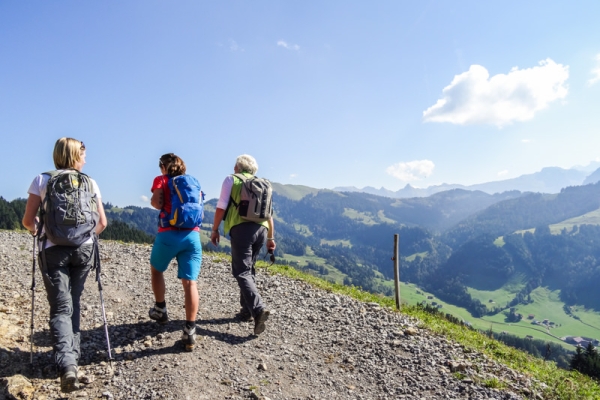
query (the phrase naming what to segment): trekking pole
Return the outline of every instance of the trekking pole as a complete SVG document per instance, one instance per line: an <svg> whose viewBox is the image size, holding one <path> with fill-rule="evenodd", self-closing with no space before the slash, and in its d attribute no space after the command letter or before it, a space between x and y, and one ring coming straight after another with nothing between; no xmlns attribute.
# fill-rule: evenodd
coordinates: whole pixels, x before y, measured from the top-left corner
<svg viewBox="0 0 600 400"><path fill-rule="evenodd" d="M31 313L30 336L30 363L33 368L33 345L34 323L34 316L35 294L35 290L36 284L35 280L36 258L36 235L33 235L33 247L32 254L33 252L32 271L32 283L31 288L32 296Z"/></svg>
<svg viewBox="0 0 600 400"><path fill-rule="evenodd" d="M113 366L112 363L113 359L112 357L109 337L108 326L106 315L102 289L101 278L101 268L99 251L98 238L96 235L95 242L95 257L96 279L97 283L98 281L98 286L100 298L102 313L104 324L104 328L107 347L108 358L111 370Z"/></svg>

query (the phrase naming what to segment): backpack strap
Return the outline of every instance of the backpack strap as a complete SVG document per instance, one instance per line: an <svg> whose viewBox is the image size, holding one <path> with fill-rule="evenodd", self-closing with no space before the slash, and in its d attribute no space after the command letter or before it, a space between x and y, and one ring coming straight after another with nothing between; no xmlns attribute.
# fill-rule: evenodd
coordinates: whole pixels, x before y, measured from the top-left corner
<svg viewBox="0 0 600 400"><path fill-rule="evenodd" d="M39 225L37 230L37 234L39 238L39 242L42 246L41 245L42 253L42 260L44 268L46 268L45 255L45 248L47 239L46 235L42 236L41 234L44 224L44 217L47 201L49 194L48 185L51 179L61 173L57 170L49 171L41 173L50 177L46 185L46 194L40 203L39 210Z"/></svg>
<svg viewBox="0 0 600 400"><path fill-rule="evenodd" d="M225 220L232 204L237 209L239 206L239 204L235 202L235 201L230 193L229 201L224 213L223 220ZM242 181L244 184L248 178L241 173L236 173L231 175L232 177L236 177ZM232 191L233 189L233 184L232 186Z"/></svg>
<svg viewBox="0 0 600 400"><path fill-rule="evenodd" d="M242 174L244 173L236 173L231 175L234 177L236 177L241 180L244 186L249 178L244 175ZM234 201L232 196L230 194L230 204L232 201L236 209L237 208L239 207L239 204ZM233 190L233 186L232 184L232 188Z"/></svg>

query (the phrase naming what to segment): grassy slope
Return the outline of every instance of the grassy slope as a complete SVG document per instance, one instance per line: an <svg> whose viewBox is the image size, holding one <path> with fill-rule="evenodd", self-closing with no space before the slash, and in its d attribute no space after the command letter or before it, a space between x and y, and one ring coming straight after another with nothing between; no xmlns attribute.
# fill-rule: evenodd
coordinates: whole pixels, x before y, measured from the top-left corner
<svg viewBox="0 0 600 400"><path fill-rule="evenodd" d="M565 313L559 291L551 291L547 288L537 288L531 293L531 297L534 301L530 304L517 306L517 312L523 314L524 319L518 323L506 324L502 313L491 317L487 316L482 319L476 319L472 317L464 310L458 309L453 314L470 320L477 329L489 329L491 323L497 326L497 330L504 330L510 333L521 336L530 335L537 339L554 341L572 350L573 346L567 345L555 337L574 336L582 336L594 338L600 338L600 312L587 309L581 306L573 307L573 313L581 319L579 321ZM489 299L500 305L504 304L511 293L516 293L523 286L524 281L519 285L519 277L508 282L500 289L493 291L480 291L470 288L468 290L472 297L491 307ZM559 234L564 229L570 230L575 226L586 224L595 225L600 225L600 209L548 226L553 234ZM533 314L535 320L542 321L546 319L555 322L556 326L548 331L545 326L533 325L527 316ZM494 243L500 247L504 245L503 237L498 237ZM533 233L534 229L516 231L516 233L523 233L528 231Z"/></svg>
<svg viewBox="0 0 600 400"><path fill-rule="evenodd" d="M468 291L473 298L477 299L489 309L499 306L503 307L514 298L514 297L526 284L526 276L522 274L515 274L500 288L494 291L479 290L468 287Z"/></svg>
<svg viewBox="0 0 600 400"><path fill-rule="evenodd" d="M573 313L582 320L577 320L567 315L563 309L564 303L560 301L559 292L543 288L535 289L531 294L533 303L526 305L517 305L516 310L524 316L523 320L517 323L505 323L505 316L502 312L492 316L485 316L481 318L475 318L465 309L442 301L434 295L423 290L413 284L408 284L401 282L401 300L409 306L413 306L424 301L429 303L434 302L442 305L441 311L448 313L472 324L475 329L486 331L490 329L497 332L502 331L521 337L530 335L537 339L548 341L559 344L569 350L574 350L573 346L565 343L559 338L566 336L583 336L595 338L600 338L600 313L580 307L575 307ZM469 287L469 291L472 296L490 307L498 305L504 306L524 284L524 277L513 279L496 291L479 291ZM548 331L545 326L531 324L531 320L527 319L528 314L534 314L536 320L541 321L545 319L555 322L556 326ZM377 282L394 289L394 283L390 280L377 279ZM489 299L493 299L495 303L489 303Z"/></svg>
<svg viewBox="0 0 600 400"><path fill-rule="evenodd" d="M493 359L506 365L542 383L544 387L540 386L545 399L577 400L584 399L600 399L600 386L590 378L575 372L571 372L559 369L554 364L532 357L521 351L514 349L474 331L472 331L421 311L417 308L412 306L403 306L402 312L419 319L422 327L460 343L466 348L481 352ZM281 274L290 278L302 280L322 289L350 296L364 302L376 302L385 307L393 308L395 303L394 299L364 292L355 288L327 282L311 275L302 273L290 267L278 265L266 267L266 263L259 262L258 266L267 269L270 274ZM403 301L410 299L417 300L422 297L426 297L427 293L417 294L418 289L411 285L403 285L401 291L403 295Z"/></svg>
<svg viewBox="0 0 600 400"><path fill-rule="evenodd" d="M271 182L273 191L280 195L288 198L295 201L300 200L307 195L316 193L320 190L306 186L298 185L290 185L282 184Z"/></svg>
<svg viewBox="0 0 600 400"><path fill-rule="evenodd" d="M569 231L575 226L587 224L592 225L600 225L600 209L593 211L577 217L571 218L556 224L550 225L550 229L552 233L556 234L561 233L562 229L566 229Z"/></svg>
<svg viewBox="0 0 600 400"><path fill-rule="evenodd" d="M322 278L331 281L342 284L346 275L334 267L327 264L327 261L323 258L316 256L310 246L306 246L306 254L303 256L296 256L288 254L284 254L283 259L296 262L301 266L306 266L308 262L311 262L321 266L323 266L327 269L329 273L327 275L323 275Z"/></svg>
<svg viewBox="0 0 600 400"><path fill-rule="evenodd" d="M369 226L375 225L375 224L379 223L378 219L369 213L362 212L349 208L344 208L343 216L357 221Z"/></svg>
<svg viewBox="0 0 600 400"><path fill-rule="evenodd" d="M336 240L331 240L321 239L320 244L323 245L335 246L342 245L340 246L351 248L352 246L351 242L348 240L344 240L340 239Z"/></svg>
<svg viewBox="0 0 600 400"><path fill-rule="evenodd" d="M567 229L569 232L574 226L585 225L600 225L600 209L595 210L577 217L571 218L555 224L549 225L550 230L552 234L560 234L563 229ZM530 228L516 231L515 233L521 233L530 232L534 234L535 228ZM501 238L497 239L501 241Z"/></svg>

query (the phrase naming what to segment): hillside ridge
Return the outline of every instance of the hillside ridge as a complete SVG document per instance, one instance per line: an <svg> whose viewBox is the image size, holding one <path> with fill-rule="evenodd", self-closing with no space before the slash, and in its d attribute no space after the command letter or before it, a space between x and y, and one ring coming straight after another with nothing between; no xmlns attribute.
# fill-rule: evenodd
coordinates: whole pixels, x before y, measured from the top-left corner
<svg viewBox="0 0 600 400"><path fill-rule="evenodd" d="M257 274L257 283L267 305L273 312L265 333L258 337L251 335L252 325L233 318L238 309L239 294L227 260L216 254L205 254L199 282L200 304L198 323L201 340L193 353L184 352L179 342L184 313L182 291L172 266L167 272L167 302L173 320L163 327L149 320L146 312L152 303L148 270L150 246L101 241L103 290L114 360L112 370L107 363L98 292L93 276L89 277L82 300L82 354L80 372L88 383L73 396L94 398L243 399L377 399L389 398L519 399L539 393L543 385L484 356L421 328L419 321L400 313L315 288L305 282L267 273L263 268ZM28 378L37 398L57 398L60 394L52 366L47 319L48 305L38 269L35 310L34 369L29 371L29 325L31 298L31 236L20 232L0 230L0 257L4 267L0 271L0 373L7 382L20 373ZM485 382L503 382L504 391L485 386Z"/></svg>

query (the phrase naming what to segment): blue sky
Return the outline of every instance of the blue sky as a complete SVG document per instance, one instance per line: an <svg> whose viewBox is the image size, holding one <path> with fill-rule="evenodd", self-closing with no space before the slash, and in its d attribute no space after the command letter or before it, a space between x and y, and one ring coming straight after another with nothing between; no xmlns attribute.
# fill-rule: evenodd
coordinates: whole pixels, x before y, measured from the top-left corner
<svg viewBox="0 0 600 400"><path fill-rule="evenodd" d="M2 137L0 195L9 200L24 196L34 175L53 168L51 153L55 140L64 135L84 140L88 150L85 171L98 181L104 200L120 206L145 204L160 154L173 151L185 159L189 172L199 179L208 198L217 198L224 175L231 173L236 155L248 153L258 158L259 175L284 184L299 184L318 188L382 186L395 191L409 183L420 188L442 183L472 184L516 177L549 166L568 168L600 159L600 30L598 24L600 2L518 1L431 1L427 2L363 1L292 2L288 1L141 1L0 1L0 133Z"/></svg>

